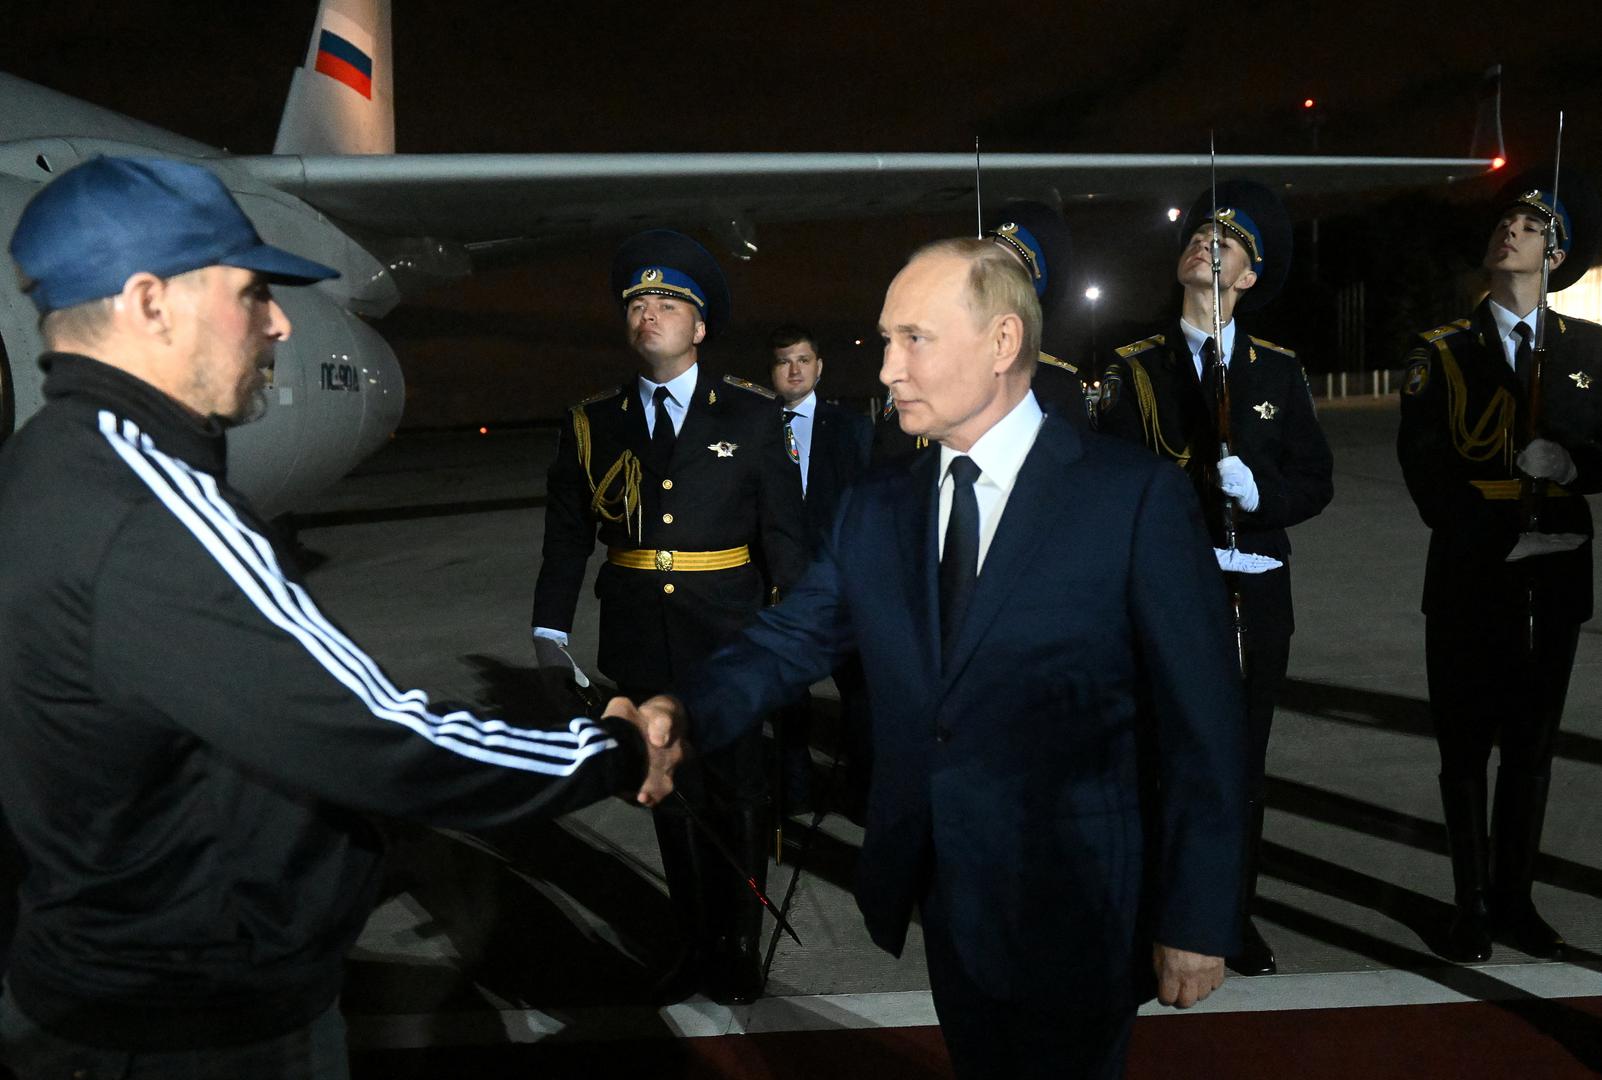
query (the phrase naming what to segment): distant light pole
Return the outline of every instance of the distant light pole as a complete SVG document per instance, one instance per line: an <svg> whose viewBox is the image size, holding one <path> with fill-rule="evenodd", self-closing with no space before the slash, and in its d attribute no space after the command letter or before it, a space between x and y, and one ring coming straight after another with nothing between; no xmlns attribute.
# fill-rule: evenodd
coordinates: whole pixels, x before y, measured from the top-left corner
<svg viewBox="0 0 1602 1080"><path fill-rule="evenodd" d="M1103 291L1097 285L1093 284L1086 288L1084 295L1089 304L1091 332L1090 339L1090 347L1091 357L1095 356L1097 345L1097 303L1101 297Z"/></svg>

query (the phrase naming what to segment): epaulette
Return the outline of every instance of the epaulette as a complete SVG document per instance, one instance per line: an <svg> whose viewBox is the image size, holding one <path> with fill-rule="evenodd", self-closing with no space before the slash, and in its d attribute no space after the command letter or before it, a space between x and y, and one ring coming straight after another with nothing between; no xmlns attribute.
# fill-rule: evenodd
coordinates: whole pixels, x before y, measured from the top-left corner
<svg viewBox="0 0 1602 1080"><path fill-rule="evenodd" d="M725 375L723 380L726 384L740 388L772 400L778 400L779 395L771 389L755 384L748 380L731 375Z"/></svg>
<svg viewBox="0 0 1602 1080"><path fill-rule="evenodd" d="M1038 356L1039 362L1060 368L1078 376L1079 368L1075 365L1043 351L1039 351Z"/></svg>
<svg viewBox="0 0 1602 1080"><path fill-rule="evenodd" d="M1286 356L1294 359L1296 355L1294 351L1261 338L1249 335L1249 340L1251 344Z"/></svg>
<svg viewBox="0 0 1602 1080"><path fill-rule="evenodd" d="M1432 343L1442 338L1458 332L1471 329L1472 323L1468 318L1460 319L1426 332L1421 335L1424 340Z"/></svg>
<svg viewBox="0 0 1602 1080"><path fill-rule="evenodd" d="M615 386L597 393L571 406L569 411L576 411L591 405L608 399L621 393L623 388Z"/></svg>
<svg viewBox="0 0 1602 1080"><path fill-rule="evenodd" d="M1120 347L1115 351L1118 357L1126 359L1165 344L1164 334L1157 334L1147 338Z"/></svg>

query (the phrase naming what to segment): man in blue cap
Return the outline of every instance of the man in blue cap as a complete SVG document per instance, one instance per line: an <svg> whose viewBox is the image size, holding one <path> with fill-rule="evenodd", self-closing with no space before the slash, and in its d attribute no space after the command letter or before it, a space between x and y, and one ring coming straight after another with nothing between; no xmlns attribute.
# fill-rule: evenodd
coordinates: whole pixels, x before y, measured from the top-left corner
<svg viewBox="0 0 1602 1080"><path fill-rule="evenodd" d="M572 808L624 789L648 804L667 794L678 749L664 727L651 735L622 698L600 722L563 717L555 731L433 709L423 691L402 691L315 606L290 555L225 478L225 428L258 415L275 345L291 332L271 288L332 278L334 270L263 243L224 186L202 166L174 161L97 158L62 175L29 201L9 248L42 321L46 403L0 454L0 805L28 863L0 1015L4 1060L21 1080L65 1076L345 1077L348 1070L338 999L344 958L376 900L383 843L368 813L473 829Z"/></svg>
<svg viewBox="0 0 1602 1080"><path fill-rule="evenodd" d="M1454 882L1456 917L1434 949L1450 961L1477 962L1490 958L1493 939L1547 960L1562 955L1564 940L1536 911L1530 894L1542 831L1553 754L1581 624L1592 615L1592 521L1584 494L1602 490L1602 326L1554 312L1548 313L1540 384L1534 384L1537 317L1549 229L1556 233L1546 284L1555 293L1576 282L1597 259L1602 205L1588 179L1565 169L1555 199L1551 168L1516 177L1499 194L1482 265L1489 277L1489 293L1470 316L1423 333L1407 356L1397 450L1410 494L1431 534L1422 600L1431 711L1441 760L1439 779ZM1488 764L1493 742L1500 746L1494 805L1487 827ZM1538 514L1520 495L1539 488ZM1536 393L1543 408L1530 412Z"/></svg>
<svg viewBox="0 0 1602 1080"><path fill-rule="evenodd" d="M1212 191L1201 192L1183 221L1176 273L1182 296L1180 315L1156 333L1122 347L1102 373L1097 423L1102 431L1138 442L1180 465L1189 474L1217 548L1225 550L1224 503L1233 503L1237 551L1278 563L1261 573L1225 573L1237 608L1248 712L1248 789L1246 858L1243 864L1241 950L1228 958L1231 969L1244 976L1274 973L1277 959L1249 916L1256 889L1262 826L1266 752L1276 700L1285 676L1294 625L1286 529L1319 514L1332 498L1332 454L1317 421L1304 371L1292 351L1237 330L1236 314L1262 309L1277 295L1290 269L1292 236L1289 218L1276 195L1252 181L1228 180L1218 183L1216 219ZM1220 457L1219 387L1215 348L1211 244L1215 219L1220 242L1219 307L1231 453Z"/></svg>
<svg viewBox="0 0 1602 1080"><path fill-rule="evenodd" d="M614 255L610 288L622 311L626 342L638 361L638 375L571 407L548 478L543 554L532 609L534 646L542 668L585 679L566 651L587 563L598 539L607 547L594 587L600 602L599 670L636 702L663 691L731 635L769 599L801 577L809 552L800 478L785 449L779 397L739 377L710 373L699 363L701 346L727 323L730 297L721 270L705 248L679 232L655 228L628 239ZM671 803L655 815L666 881L685 947L679 962L660 988L663 998L682 998L699 989L722 1001L747 1002L760 994L762 909L746 882L679 806ZM767 866L764 815L767 799L759 731L704 757L682 779L681 790L760 884Z"/></svg>

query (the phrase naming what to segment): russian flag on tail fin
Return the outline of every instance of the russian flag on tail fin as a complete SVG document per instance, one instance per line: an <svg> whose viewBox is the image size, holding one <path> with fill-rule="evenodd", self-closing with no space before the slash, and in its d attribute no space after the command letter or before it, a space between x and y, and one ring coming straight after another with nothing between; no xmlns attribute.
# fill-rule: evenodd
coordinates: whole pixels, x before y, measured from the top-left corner
<svg viewBox="0 0 1602 1080"><path fill-rule="evenodd" d="M294 70L273 153L283 155L393 154L394 150L393 70L391 43L391 0L320 0L301 66Z"/></svg>
<svg viewBox="0 0 1602 1080"><path fill-rule="evenodd" d="M325 28L321 34L314 70L346 84L367 98L371 98L372 61L370 56L349 41Z"/></svg>
<svg viewBox="0 0 1602 1080"><path fill-rule="evenodd" d="M372 36L358 24L335 10L329 9L324 11L315 60L314 70L347 85L368 99L372 97L373 53Z"/></svg>

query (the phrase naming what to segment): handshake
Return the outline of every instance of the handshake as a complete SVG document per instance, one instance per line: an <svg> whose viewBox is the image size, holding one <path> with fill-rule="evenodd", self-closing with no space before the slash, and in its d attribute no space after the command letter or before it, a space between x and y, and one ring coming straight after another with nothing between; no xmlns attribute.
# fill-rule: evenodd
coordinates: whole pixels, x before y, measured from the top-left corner
<svg viewBox="0 0 1602 1080"><path fill-rule="evenodd" d="M655 806L669 796L673 789L672 774L685 757L686 745L683 738L686 721L682 704L669 695L657 695L636 708L628 697L616 696L607 703L603 716L627 721L636 727L644 741L647 757L646 777L635 798L642 806ZM570 689L593 708L596 697L589 678L573 659L568 649L565 634L536 628L532 637L537 669L553 701L562 701Z"/></svg>
<svg viewBox="0 0 1602 1080"><path fill-rule="evenodd" d="M638 730L645 744L647 764L645 778L635 797L635 802L648 807L656 806L673 792L673 773L686 756L687 744L683 736L686 723L683 707L675 697L659 694L636 707L628 697L618 696L611 699L604 710L605 717L627 721Z"/></svg>

